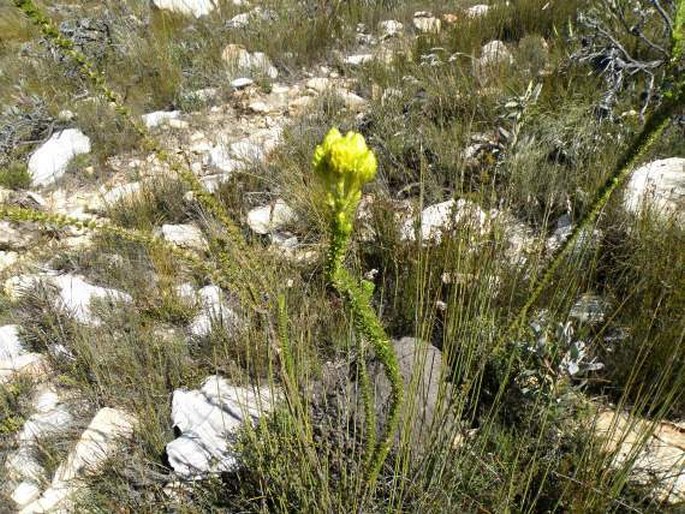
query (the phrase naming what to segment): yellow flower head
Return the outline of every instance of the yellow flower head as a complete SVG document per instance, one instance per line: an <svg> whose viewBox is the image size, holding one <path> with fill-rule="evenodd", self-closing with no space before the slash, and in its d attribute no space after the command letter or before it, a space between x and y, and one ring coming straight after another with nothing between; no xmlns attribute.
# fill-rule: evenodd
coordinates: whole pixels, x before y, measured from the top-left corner
<svg viewBox="0 0 685 514"><path fill-rule="evenodd" d="M358 133L350 131L343 137L337 128L332 128L327 134L322 142L315 150L313 162L315 170L325 181L337 181L341 179L361 185L373 179L377 170L377 162L374 154L367 146L363 136Z"/></svg>
<svg viewBox="0 0 685 514"><path fill-rule="evenodd" d="M374 153L367 146L363 136L358 133L350 131L344 137L337 128L332 128L327 134L321 144L316 147L313 159L314 170L321 179L326 191L326 202L332 210L339 227L346 232L351 232L354 213L361 198L361 187L374 178L377 170L377 162Z"/></svg>

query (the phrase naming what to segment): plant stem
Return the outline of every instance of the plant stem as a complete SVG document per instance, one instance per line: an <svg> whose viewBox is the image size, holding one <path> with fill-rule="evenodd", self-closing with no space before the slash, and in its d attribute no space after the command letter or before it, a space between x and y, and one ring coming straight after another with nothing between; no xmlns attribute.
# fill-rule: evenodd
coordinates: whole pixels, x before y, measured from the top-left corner
<svg viewBox="0 0 685 514"><path fill-rule="evenodd" d="M395 433L399 425L400 409L403 397L403 383L399 370L398 362L391 343L370 303L370 299L359 281L354 278L342 265L349 240L349 234L334 214L331 226L331 242L326 269L329 280L345 302L352 315L355 326L362 338L370 342L377 358L381 362L391 387L391 394L388 417L383 434L376 442L376 432L375 409L372 400L368 376L364 368L360 374L363 401L367 427L367 447L373 447L373 452L367 456L367 484L369 491L373 490L380 470L391 448ZM362 361L361 366L366 366Z"/></svg>

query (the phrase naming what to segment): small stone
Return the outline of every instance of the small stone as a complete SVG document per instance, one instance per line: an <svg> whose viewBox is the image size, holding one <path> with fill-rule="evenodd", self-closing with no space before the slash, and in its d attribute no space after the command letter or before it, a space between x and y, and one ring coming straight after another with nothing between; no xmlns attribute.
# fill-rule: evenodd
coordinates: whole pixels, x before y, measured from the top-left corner
<svg viewBox="0 0 685 514"><path fill-rule="evenodd" d="M37 483L42 483L46 480L45 469L37 459L34 450L34 445L24 442L14 451L8 454L4 464L4 475L12 482L17 483L26 480Z"/></svg>
<svg viewBox="0 0 685 514"><path fill-rule="evenodd" d="M32 186L34 187L50 185L63 176L71 159L77 155L90 153L90 139L77 129L67 129L55 133L31 155L28 164L28 170L32 178Z"/></svg>
<svg viewBox="0 0 685 514"><path fill-rule="evenodd" d="M395 20L385 20L379 22L377 28L381 41L401 34L403 29L403 24Z"/></svg>
<svg viewBox="0 0 685 514"><path fill-rule="evenodd" d="M40 210L47 210L48 206L48 203L43 196L35 192L27 191L25 194L25 198L24 202L26 203L25 207L33 208Z"/></svg>
<svg viewBox="0 0 685 514"><path fill-rule="evenodd" d="M18 262L19 258L19 253L12 251L0 251L0 272L1 272L9 268Z"/></svg>
<svg viewBox="0 0 685 514"><path fill-rule="evenodd" d="M295 249L298 245L298 238L290 234L274 233L269 236L272 243L284 249L289 249L287 250Z"/></svg>
<svg viewBox="0 0 685 514"><path fill-rule="evenodd" d="M11 498L20 509L33 501L39 497L41 492L40 486L34 482L29 480L24 480L14 490L11 496Z"/></svg>
<svg viewBox="0 0 685 514"><path fill-rule="evenodd" d="M69 122L75 119L75 114L73 111L67 110L62 110L57 114L57 119L62 122Z"/></svg>
<svg viewBox="0 0 685 514"><path fill-rule="evenodd" d="M365 99L345 89L337 89L336 94L344 103L346 107L352 110L360 111L366 106L367 102Z"/></svg>
<svg viewBox="0 0 685 514"><path fill-rule="evenodd" d="M230 154L239 161L250 164L256 163L260 161L265 157L265 153L262 147L246 139L230 144Z"/></svg>
<svg viewBox="0 0 685 514"><path fill-rule="evenodd" d="M15 358L24 352L23 346L19 338L19 325L5 325L0 327L0 362L8 361Z"/></svg>
<svg viewBox="0 0 685 514"><path fill-rule="evenodd" d="M255 52L251 54L241 45L235 44L229 44L224 49L222 53L222 59L229 68L234 71L248 71L258 75L262 75L274 79L278 77L278 70L275 68L266 54L259 52Z"/></svg>
<svg viewBox="0 0 685 514"><path fill-rule="evenodd" d="M170 119L168 122L168 126L171 128L179 130L181 129L185 129L189 127L189 123L187 121L179 119Z"/></svg>
<svg viewBox="0 0 685 514"><path fill-rule="evenodd" d="M184 284L177 285L174 289L175 295L180 299L188 303L193 303L198 299L196 298L197 294L196 289L194 285L190 283L182 283Z"/></svg>
<svg viewBox="0 0 685 514"><path fill-rule="evenodd" d="M685 225L685 158L675 157L653 161L640 167L633 172L625 190L623 204L628 213L637 214L645 207L651 208L660 218L666 220L672 217L681 225Z"/></svg>
<svg viewBox="0 0 685 514"><path fill-rule="evenodd" d="M467 17L473 19L479 18L485 16L488 12L491 6L484 4L477 4L467 9L466 12Z"/></svg>
<svg viewBox="0 0 685 514"><path fill-rule="evenodd" d="M331 88L331 79L324 77L315 77L308 80L305 85L306 88L320 94Z"/></svg>
<svg viewBox="0 0 685 514"><path fill-rule="evenodd" d="M221 56L223 61L230 67L239 70L246 70L250 68L251 62L250 53L246 50L244 46L236 44L229 44L224 49Z"/></svg>
<svg viewBox="0 0 685 514"><path fill-rule="evenodd" d="M152 0L152 4L157 8L161 10L169 10L169 11L184 15L191 15L197 18L210 14L215 10L217 3L213 0Z"/></svg>
<svg viewBox="0 0 685 514"><path fill-rule="evenodd" d="M244 28L248 26L250 21L250 13L240 13L232 18L226 22L226 27L231 28Z"/></svg>
<svg viewBox="0 0 685 514"><path fill-rule="evenodd" d="M274 67L267 55L262 52L255 52L251 55L250 62L250 66L252 70L259 74L261 74L273 79L277 78L278 74L278 70Z"/></svg>
<svg viewBox="0 0 685 514"><path fill-rule="evenodd" d="M200 251L204 251L208 248L208 244L201 230L193 224L163 224L160 230L162 237L173 244L180 247Z"/></svg>
<svg viewBox="0 0 685 514"><path fill-rule="evenodd" d="M482 72L483 71L490 67L505 64L513 64L513 57L511 53L503 42L498 40L493 40L482 47L480 57L476 62L476 71Z"/></svg>
<svg viewBox="0 0 685 514"><path fill-rule="evenodd" d="M235 16L225 23L227 28L236 29L246 28L252 21L260 19L264 21L272 20L276 18L276 14L272 11L262 9L262 8L258 6L246 13L241 13ZM246 5L247 1L242 4Z"/></svg>
<svg viewBox="0 0 685 514"><path fill-rule="evenodd" d="M32 443L36 440L61 433L68 429L71 425L73 419L72 415L61 402L56 392L49 386L43 386L43 389L36 393L34 400L34 407L37 411L28 418L18 436L20 442Z"/></svg>
<svg viewBox="0 0 685 514"><path fill-rule="evenodd" d="M228 181L231 175L230 173L225 173L221 174L214 174L205 176L200 178L200 181L203 186L208 192L213 193L217 191L220 186L224 183Z"/></svg>
<svg viewBox="0 0 685 514"><path fill-rule="evenodd" d="M197 296L200 306L200 311L192 321L189 326L189 333L195 337L207 337L217 325L232 332L237 331L240 327L240 321L237 314L228 306L224 300L224 294L218 286L210 285L202 288L198 291Z"/></svg>
<svg viewBox="0 0 685 514"><path fill-rule="evenodd" d="M418 11L414 13L413 24L417 31L423 33L438 34L441 29L441 23L440 19L433 16L430 12L424 11Z"/></svg>
<svg viewBox="0 0 685 514"><path fill-rule="evenodd" d="M443 231L452 229L456 224L467 223L480 232L484 229L486 221L486 213L476 205L464 199L451 200L430 206L424 209L421 214L419 233L423 242L431 242L437 244L441 243ZM409 219L404 224L400 232L402 240L415 241L414 219Z"/></svg>
<svg viewBox="0 0 685 514"><path fill-rule="evenodd" d="M95 299L122 302L132 302L132 297L126 293L113 289L106 288L90 284L78 275L65 274L54 277L47 278L47 281L57 287L59 291L59 297L57 307L61 308L66 311L81 323L93 326L97 326L101 323L94 315L91 309L91 302Z"/></svg>
<svg viewBox="0 0 685 514"><path fill-rule="evenodd" d="M208 164L217 168L225 173L230 173L242 167L242 163L233 157L232 153L223 145L217 145L210 150L208 156Z"/></svg>
<svg viewBox="0 0 685 514"><path fill-rule="evenodd" d="M569 317L577 320L582 323L596 324L604 321L607 309L607 302L601 296L588 293L582 295L573 305L569 313Z"/></svg>
<svg viewBox="0 0 685 514"><path fill-rule="evenodd" d="M279 112L279 109L272 105L263 101L257 100L259 101L253 101L248 104L248 110L254 113L263 114Z"/></svg>
<svg viewBox="0 0 685 514"><path fill-rule="evenodd" d="M200 161L192 161L190 165L190 169L195 175L199 175L202 173L203 169L203 163Z"/></svg>
<svg viewBox="0 0 685 514"><path fill-rule="evenodd" d="M344 63L349 65L356 66L366 64L372 62L374 58L372 54L357 54L353 55L350 55L344 58Z"/></svg>
<svg viewBox="0 0 685 514"><path fill-rule="evenodd" d="M191 135L190 140L190 144L187 151L198 154L202 154L209 153L213 147L213 146L205 137L204 133L200 132L196 132Z"/></svg>
<svg viewBox="0 0 685 514"><path fill-rule="evenodd" d="M459 17L455 14L451 13L446 13L441 16L443 22L449 25L453 25L457 23L459 21Z"/></svg>
<svg viewBox="0 0 685 514"><path fill-rule="evenodd" d="M296 220L296 214L283 200L279 199L272 205L267 205L253 209L247 214L247 223L254 232L264 235L279 229L285 225Z"/></svg>
<svg viewBox="0 0 685 514"><path fill-rule="evenodd" d="M234 79L230 83L230 85L233 89L238 90L243 89L254 84L254 80L251 79L246 77L242 77Z"/></svg>
<svg viewBox="0 0 685 514"><path fill-rule="evenodd" d="M181 113L180 111L156 111L146 114L142 115L142 119L147 128L154 128L159 126L163 124L169 124L170 120L176 120L180 117Z"/></svg>
<svg viewBox="0 0 685 514"><path fill-rule="evenodd" d="M188 328L190 335L197 338L207 337L213 330L215 326L230 327L233 323L234 317L232 311L228 310L228 311L221 310L219 315L212 316L205 313L200 314L193 319Z"/></svg>
<svg viewBox="0 0 685 514"><path fill-rule="evenodd" d="M573 230L574 226L571 219L568 215L562 215L557 221L555 229L550 237L545 241L545 247L548 253L554 253L561 247L570 236ZM586 228L581 231L572 250L575 254L584 253L588 246L597 244L601 238L601 231L597 229Z"/></svg>
<svg viewBox="0 0 685 514"><path fill-rule="evenodd" d="M193 91L188 92L184 94L182 98L186 102L193 102L206 103L216 99L219 95L219 91L217 88L209 87Z"/></svg>
<svg viewBox="0 0 685 514"><path fill-rule="evenodd" d="M29 290L37 286L40 282L40 275L23 274L21 275L16 275L9 278L4 282L4 292L10 300L16 301Z"/></svg>
<svg viewBox="0 0 685 514"><path fill-rule="evenodd" d="M0 384L8 383L16 373L24 373L35 378L43 377L48 367L45 357L40 354L27 352L20 341L18 333L18 325L5 325L0 328Z"/></svg>
<svg viewBox="0 0 685 514"><path fill-rule="evenodd" d="M13 227L9 221L0 221L0 249L7 250L23 250L30 246L36 238L36 234L28 230L24 226L24 230L19 230Z"/></svg>
<svg viewBox="0 0 685 514"><path fill-rule="evenodd" d="M137 195L141 189L141 182L131 182L133 183L124 184L105 191L102 195L102 199L105 205L111 205L124 200L128 200Z"/></svg>
<svg viewBox="0 0 685 514"><path fill-rule="evenodd" d="M314 97L308 96L303 96L294 99L288 103L288 112L292 115L296 115L301 114L307 111L314 101Z"/></svg>

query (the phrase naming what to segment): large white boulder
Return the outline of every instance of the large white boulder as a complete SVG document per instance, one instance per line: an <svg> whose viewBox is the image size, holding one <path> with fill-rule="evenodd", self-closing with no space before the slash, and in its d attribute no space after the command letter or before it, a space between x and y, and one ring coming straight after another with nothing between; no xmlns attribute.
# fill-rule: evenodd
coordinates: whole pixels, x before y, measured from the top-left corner
<svg viewBox="0 0 685 514"><path fill-rule="evenodd" d="M677 504L682 505L685 500L685 432L682 426L666 421L655 422L650 420L630 416L626 413L609 410L605 410L597 414L593 428L593 433L605 443L602 449L612 454L611 467L627 474L630 481L649 486L656 499L667 504ZM664 504L664 512L669 511Z"/></svg>
<svg viewBox="0 0 685 514"><path fill-rule="evenodd" d="M28 170L32 178L33 187L50 185L63 176L71 159L77 155L89 153L91 148L90 139L78 129L68 129L55 133L32 154L28 163Z"/></svg>

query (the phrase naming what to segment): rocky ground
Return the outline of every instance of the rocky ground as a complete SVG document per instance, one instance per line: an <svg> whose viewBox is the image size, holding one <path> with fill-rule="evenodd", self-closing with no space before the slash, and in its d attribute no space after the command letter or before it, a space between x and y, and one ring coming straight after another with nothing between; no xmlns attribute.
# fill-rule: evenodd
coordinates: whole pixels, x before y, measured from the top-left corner
<svg viewBox="0 0 685 514"><path fill-rule="evenodd" d="M188 111L156 111L141 116L144 124L169 153L180 156L209 192L216 192L236 174L270 164L273 152L283 144L283 133L321 101L330 102L353 118L362 121L373 103L396 93L391 89L362 91L353 71L341 73L335 62L321 64L284 81L268 55L231 42L224 47L220 57L230 77L228 92L207 88L193 92L201 107ZM62 375L53 368L54 359L73 359L69 349L57 343L38 351L22 342L22 329L16 323L0 326L0 384L6 389L30 383L29 406L9 439L2 461L3 488L17 512L64 512L78 496L85 478L98 473L105 462L125 449L141 421L132 413L106 405L98 409L83 406L80 394L63 386ZM82 220L109 223L113 206L125 206L175 173L153 153L137 151L107 157L103 174L99 164L77 165L92 152L92 142L79 127L79 118L64 110L62 126L32 150L26 162L31 182L25 189L0 189L2 203ZM233 437L246 422L254 422L284 399L281 389L270 387L249 387L232 383L220 374L206 375L197 389L178 388L169 397L172 425L178 437L165 443L169 470L164 491L175 499L186 481L236 469ZM137 293L101 285L78 270L67 272L54 269L55 256L62 252L84 252L93 247L93 234L81 229L54 229L2 221L0 225L0 265L6 298L14 302L41 289L50 291L51 308L98 332L103 304L132 304ZM394 218L401 241L437 247L453 229L468 230L476 240L497 230L505 249L500 258L509 266L522 268L534 259L548 260L571 232L572 219L563 216L551 223L554 229L547 234L509 209L482 206L468 198L457 198L421 207L397 198ZM649 441L634 462L633 480L650 483L656 476L660 498L672 504L685 501L685 429L676 422L654 422L644 430L624 429L628 419L618 410L602 410L593 428L614 452L619 467L631 452L637 433L649 432ZM417 39L488 14L489 5L474 5L435 16L429 11L416 11L409 20L382 19L373 27L358 27L356 49L336 58L349 69L378 64L391 67ZM318 262L322 245L311 243L298 222L300 211L285 198L257 194L239 223L291 262ZM638 216L646 200L663 217L685 224L685 158L666 156L644 164L633 172L625 191L623 209ZM176 295L196 310L183 329L187 339L206 337L217 323L238 331L243 320L234 300L214 284L176 283ZM413 420L430 426L437 400L441 352L428 344L437 364L414 366L418 349L427 349L412 338L397 339L396 347L411 357L403 361L406 382L416 376L423 385L414 398L424 414ZM206 259L209 243L201 223L161 223L150 230L153 235ZM474 74L487 74L490 67L513 63L513 54L504 41L495 40L485 43L472 61ZM215 16L214 1L153 1L154 6L190 17ZM71 442L69 450L50 471L35 457L36 446L62 438ZM372 206L378 200L371 194L365 197L358 215L360 239L375 241ZM460 150L465 161L474 160L502 144L489 137L472 137L472 143ZM226 23L241 28L268 12L253 2L233 2L245 9ZM575 301L577 319L604 318L601 297ZM421 56L428 67L453 59L434 48ZM575 355L567 364L572 371L592 364ZM444 275L443 284L455 284L463 278ZM383 379L379 372L373 377L381 391ZM189 192L183 199L190 206L195 201ZM633 423L646 426L647 420L637 419ZM84 424L84 411L93 417ZM448 304L438 299L437 310Z"/></svg>

